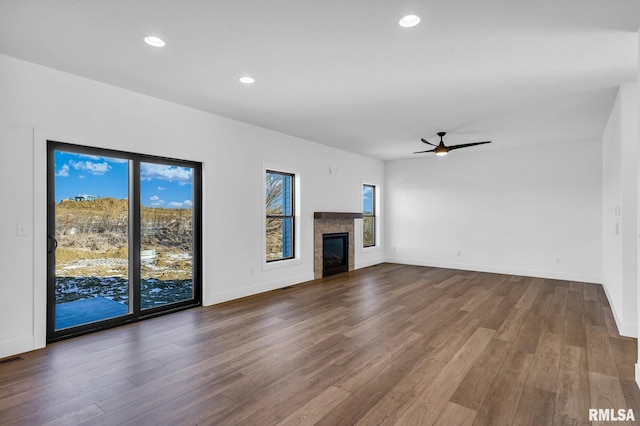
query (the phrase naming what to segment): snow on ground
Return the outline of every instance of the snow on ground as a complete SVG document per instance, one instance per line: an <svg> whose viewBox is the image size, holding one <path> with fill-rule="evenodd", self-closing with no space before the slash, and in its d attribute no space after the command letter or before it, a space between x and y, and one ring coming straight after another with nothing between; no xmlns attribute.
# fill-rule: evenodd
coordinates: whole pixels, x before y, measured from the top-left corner
<svg viewBox="0 0 640 426"><path fill-rule="evenodd" d="M62 303L94 297L101 297L128 305L128 278L113 277L56 277L56 303ZM163 304L187 300L193 298L193 280L165 280L151 279L141 281L141 305L142 309Z"/></svg>

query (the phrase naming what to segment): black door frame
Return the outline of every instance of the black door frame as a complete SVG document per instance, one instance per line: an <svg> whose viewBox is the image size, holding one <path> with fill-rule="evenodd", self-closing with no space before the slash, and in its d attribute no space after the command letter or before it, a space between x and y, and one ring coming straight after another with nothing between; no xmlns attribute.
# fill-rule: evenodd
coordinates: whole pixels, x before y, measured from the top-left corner
<svg viewBox="0 0 640 426"><path fill-rule="evenodd" d="M202 163L198 162L79 145L62 142L47 140L47 343L146 319L202 305ZM129 160L129 298L132 302L129 314L55 331L55 245L55 191L55 151L65 151L73 153L119 158ZM192 207L193 221L193 299L183 301L143 310L140 309L140 243L141 239L140 214L140 162L189 167L193 169L193 203Z"/></svg>

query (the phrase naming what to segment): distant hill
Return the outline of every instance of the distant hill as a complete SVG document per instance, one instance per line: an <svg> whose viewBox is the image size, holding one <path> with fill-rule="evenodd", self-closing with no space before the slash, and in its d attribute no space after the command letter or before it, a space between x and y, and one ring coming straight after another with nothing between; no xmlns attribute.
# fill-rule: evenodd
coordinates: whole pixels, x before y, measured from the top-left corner
<svg viewBox="0 0 640 426"><path fill-rule="evenodd" d="M88 233L115 232L128 233L128 200L106 197L88 201L63 200L56 205L56 226L59 234L76 233ZM155 230L166 229L176 232L191 230L191 210L178 208L147 207L143 206L141 210L141 224L144 229L151 229Z"/></svg>
<svg viewBox="0 0 640 426"><path fill-rule="evenodd" d="M128 255L129 225L128 200L104 197L86 201L64 200L56 205L56 237L59 244L56 253L56 263L60 265L72 263L79 260L109 258L126 259ZM153 249L158 252L156 266L172 265L172 268L185 269L183 263L187 262L179 256L174 259L169 255L191 253L193 240L192 227L192 213L191 209L141 207L141 247L145 250ZM110 265L112 269L117 269L117 265ZM80 272L74 270L76 275Z"/></svg>
<svg viewBox="0 0 640 426"><path fill-rule="evenodd" d="M97 198L91 201L87 201L63 200L57 204L56 209L57 214L69 212L69 213L83 211L89 211L94 212L98 210L104 212L106 211L119 214L128 212L128 199L118 199L107 197L104 198Z"/></svg>

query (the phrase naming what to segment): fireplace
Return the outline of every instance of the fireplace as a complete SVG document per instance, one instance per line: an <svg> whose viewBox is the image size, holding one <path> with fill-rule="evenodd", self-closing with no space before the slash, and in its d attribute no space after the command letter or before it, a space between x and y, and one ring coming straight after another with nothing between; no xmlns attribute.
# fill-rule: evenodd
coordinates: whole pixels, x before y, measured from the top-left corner
<svg viewBox="0 0 640 426"><path fill-rule="evenodd" d="M325 276L323 256L324 248L323 236L333 234L347 234L347 239L346 248L345 248L347 267L344 271L352 271L355 267L355 253L354 226L355 219L360 219L363 217L362 213L332 212L314 212L314 279L319 279Z"/></svg>
<svg viewBox="0 0 640 426"><path fill-rule="evenodd" d="M348 249L349 233L332 233L330 234L323 234L323 263L322 275L327 276L348 271L349 267L348 256L349 251Z"/></svg>

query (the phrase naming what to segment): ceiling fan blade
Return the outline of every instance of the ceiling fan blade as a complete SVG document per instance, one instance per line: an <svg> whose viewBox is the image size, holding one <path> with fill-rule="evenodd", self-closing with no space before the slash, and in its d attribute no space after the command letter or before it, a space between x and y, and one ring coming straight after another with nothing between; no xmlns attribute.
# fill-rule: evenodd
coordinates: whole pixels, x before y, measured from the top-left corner
<svg viewBox="0 0 640 426"><path fill-rule="evenodd" d="M425 153L431 152L435 152L435 149L431 149L433 150L428 150L424 151L414 152L414 154Z"/></svg>
<svg viewBox="0 0 640 426"><path fill-rule="evenodd" d="M421 141L426 144L436 147L438 146L429 142L423 138L421 138Z"/></svg>
<svg viewBox="0 0 640 426"><path fill-rule="evenodd" d="M491 141L485 141L481 142L478 142L463 144L448 146L449 150L451 150L478 145L484 144L491 143Z"/></svg>

